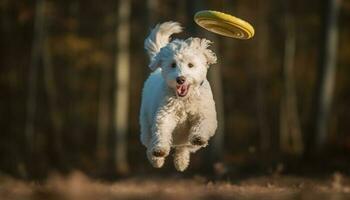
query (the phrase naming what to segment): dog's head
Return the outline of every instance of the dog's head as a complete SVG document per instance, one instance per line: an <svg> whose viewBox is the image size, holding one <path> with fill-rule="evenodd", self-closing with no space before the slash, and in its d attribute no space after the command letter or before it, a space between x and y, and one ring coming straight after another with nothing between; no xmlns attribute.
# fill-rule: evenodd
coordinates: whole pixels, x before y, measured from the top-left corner
<svg viewBox="0 0 350 200"><path fill-rule="evenodd" d="M152 70L156 70L157 68L161 68L161 72L164 79L169 87L173 89L178 97L185 97L192 89L200 86L206 78L207 70L211 64L215 64L217 59L215 53L208 48L211 43L208 39L193 38L189 38L185 40L175 40L169 43L161 49L159 53L153 58L149 66Z"/></svg>

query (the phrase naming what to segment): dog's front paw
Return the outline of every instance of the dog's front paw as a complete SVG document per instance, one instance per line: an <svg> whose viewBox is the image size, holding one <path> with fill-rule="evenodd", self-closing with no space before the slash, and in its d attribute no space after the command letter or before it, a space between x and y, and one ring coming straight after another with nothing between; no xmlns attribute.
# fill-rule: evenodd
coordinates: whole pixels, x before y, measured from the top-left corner
<svg viewBox="0 0 350 200"><path fill-rule="evenodd" d="M163 149L155 149L154 151L153 149L152 155L156 157L165 157L166 153Z"/></svg>
<svg viewBox="0 0 350 200"><path fill-rule="evenodd" d="M193 136L192 138L191 136L190 142L192 145L199 146L206 146L208 142L207 140L200 136Z"/></svg>
<svg viewBox="0 0 350 200"><path fill-rule="evenodd" d="M153 167L157 168L161 168L164 164L165 160L165 158L161 157L163 158L156 158L152 159L151 163Z"/></svg>
<svg viewBox="0 0 350 200"><path fill-rule="evenodd" d="M152 166L156 168L160 168L164 165L165 159L164 157L157 157L153 156L153 153L151 152L147 152L147 156L149 161L152 165Z"/></svg>
<svg viewBox="0 0 350 200"><path fill-rule="evenodd" d="M155 157L165 157L169 154L170 150L170 148L163 147L159 146L158 146L154 148L153 147L152 154Z"/></svg>

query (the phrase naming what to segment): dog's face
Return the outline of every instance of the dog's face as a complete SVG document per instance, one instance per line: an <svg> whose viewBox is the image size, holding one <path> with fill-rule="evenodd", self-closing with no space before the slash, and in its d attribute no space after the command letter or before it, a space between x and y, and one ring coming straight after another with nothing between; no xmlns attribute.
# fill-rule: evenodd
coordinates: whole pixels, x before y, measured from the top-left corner
<svg viewBox="0 0 350 200"><path fill-rule="evenodd" d="M190 38L184 41L182 40L175 40L170 43L166 46L162 48L152 61L149 67L154 70L159 67L162 69L162 75L168 86L175 92L178 97L186 97L190 93L192 89L200 86L202 82L206 79L206 75L210 64L216 63L216 57L214 53L210 50L208 48L210 41L205 39L194 38Z"/></svg>

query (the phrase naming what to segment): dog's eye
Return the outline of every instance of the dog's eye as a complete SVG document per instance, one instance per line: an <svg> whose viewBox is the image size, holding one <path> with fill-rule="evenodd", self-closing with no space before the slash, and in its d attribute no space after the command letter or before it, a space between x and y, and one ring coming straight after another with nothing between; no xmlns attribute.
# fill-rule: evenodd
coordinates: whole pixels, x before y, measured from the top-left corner
<svg viewBox="0 0 350 200"><path fill-rule="evenodd" d="M176 68L176 63L174 61L171 65L171 68Z"/></svg>
<svg viewBox="0 0 350 200"><path fill-rule="evenodd" d="M191 68L195 66L191 63L188 63L188 67Z"/></svg>

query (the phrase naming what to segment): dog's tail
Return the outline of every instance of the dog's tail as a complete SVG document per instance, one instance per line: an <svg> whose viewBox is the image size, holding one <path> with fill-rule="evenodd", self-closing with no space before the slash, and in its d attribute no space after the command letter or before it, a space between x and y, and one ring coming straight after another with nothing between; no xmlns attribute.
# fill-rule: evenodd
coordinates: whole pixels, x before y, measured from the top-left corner
<svg viewBox="0 0 350 200"><path fill-rule="evenodd" d="M149 36L145 39L144 43L144 47L146 50L151 60L153 59L155 55L159 52L161 48L165 46L169 43L170 39L170 37L172 34L181 32L183 28L181 26L178 22L169 21L161 24L156 25L156 26L151 32Z"/></svg>

